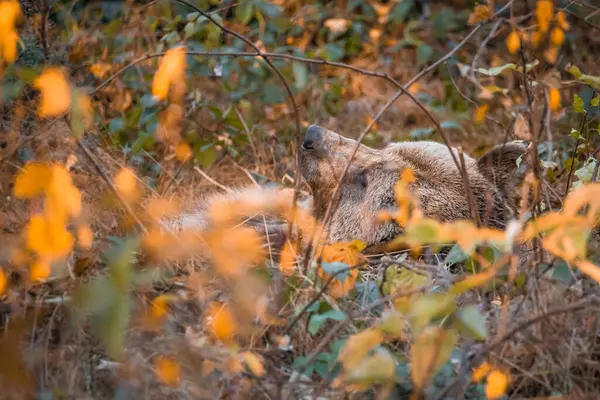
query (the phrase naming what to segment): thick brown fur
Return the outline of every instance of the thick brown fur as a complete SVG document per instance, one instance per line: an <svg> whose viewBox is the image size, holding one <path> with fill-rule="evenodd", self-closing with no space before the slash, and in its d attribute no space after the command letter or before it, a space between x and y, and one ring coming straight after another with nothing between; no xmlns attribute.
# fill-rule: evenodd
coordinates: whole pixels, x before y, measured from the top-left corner
<svg viewBox="0 0 600 400"><path fill-rule="evenodd" d="M462 177L445 145L429 141L394 143L378 151L361 144L340 187L337 206L333 213L327 233L327 242L332 243L360 239L369 246L387 241L402 233L402 228L395 223L378 224L375 217L379 210L396 208L394 186L406 168L413 169L415 180L412 189L425 216L444 221L470 219L468 200ZM516 216L516 211L509 192L515 188L516 159L527 151L524 145L517 143L509 143L503 146L495 146L478 161L465 155L465 161L470 187L481 221L487 226L503 229L508 221ZM322 221L334 189L356 142L325 128L313 125L307 131L304 144L301 149L301 170L303 178L312 190L312 197L305 198L300 206L311 209L317 220ZM202 230L208 227L203 211L208 204L232 198L251 198L259 195L261 190L254 187L235 191L204 199L197 210L170 221L171 227L184 227ZM249 216L245 223L269 237L272 246L279 249L285 240L286 225L283 220L268 216Z"/></svg>

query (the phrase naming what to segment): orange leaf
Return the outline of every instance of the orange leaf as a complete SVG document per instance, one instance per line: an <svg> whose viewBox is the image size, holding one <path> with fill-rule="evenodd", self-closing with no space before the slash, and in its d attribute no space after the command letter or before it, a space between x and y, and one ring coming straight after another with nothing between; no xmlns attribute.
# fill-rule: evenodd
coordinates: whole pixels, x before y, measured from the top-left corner
<svg viewBox="0 0 600 400"><path fill-rule="evenodd" d="M210 313L212 318L211 323L212 331L216 338L225 343L230 342L236 332L237 328L235 317L229 307L225 304L221 305L213 305Z"/></svg>
<svg viewBox="0 0 600 400"><path fill-rule="evenodd" d="M511 54L514 54L520 49L521 45L521 41L519 35L516 31L512 31L508 36L506 40L506 44L507 48Z"/></svg>
<svg viewBox="0 0 600 400"><path fill-rule="evenodd" d="M40 215L33 215L25 229L26 241L27 247L31 250L36 252L39 256L49 260L58 259L67 256L72 249L73 245L73 236L66 230L64 221L58 218L47 219Z"/></svg>
<svg viewBox="0 0 600 400"><path fill-rule="evenodd" d="M120 170L115 177L114 182L117 189L124 198L128 201L133 202L138 197L137 178L134 172L130 169L125 167Z"/></svg>
<svg viewBox="0 0 600 400"><path fill-rule="evenodd" d="M3 60L9 63L14 63L17 55L17 45L19 38L15 30L16 22L21 15L21 6L17 0L5 0L0 2L0 61Z"/></svg>
<svg viewBox="0 0 600 400"><path fill-rule="evenodd" d="M4 271L4 269L0 269L0 296L4 294L8 285L8 280L6 275Z"/></svg>
<svg viewBox="0 0 600 400"><path fill-rule="evenodd" d="M508 376L499 370L495 370L490 372L487 378L485 390L486 397L489 399L494 399L502 397L506 392L508 385Z"/></svg>
<svg viewBox="0 0 600 400"><path fill-rule="evenodd" d="M79 246L84 249L89 249L92 247L93 237L93 233L89 225L83 225L78 227L77 231L77 235Z"/></svg>
<svg viewBox="0 0 600 400"><path fill-rule="evenodd" d="M159 381L166 385L171 386L176 386L179 384L181 377L181 367L177 362L170 358L163 356L158 356L155 362L155 371Z"/></svg>
<svg viewBox="0 0 600 400"><path fill-rule="evenodd" d="M41 101L38 112L41 117L58 116L68 111L71 103L71 89L66 79L64 72L58 68L52 67L47 67L44 71L34 82L34 87L41 91Z"/></svg>
<svg viewBox="0 0 600 400"><path fill-rule="evenodd" d="M476 6L474 10L470 15L468 19L468 25L474 25L484 21L487 21L490 17L490 10L488 6L480 4Z"/></svg>
<svg viewBox="0 0 600 400"><path fill-rule="evenodd" d="M474 117L474 121L477 123L481 123L484 121L485 117L486 116L489 109L489 105L487 104L483 104L485 105L480 106L475 110Z"/></svg>
<svg viewBox="0 0 600 400"><path fill-rule="evenodd" d="M169 88L173 81L178 80L185 82L185 51L183 47L176 47L169 50L161 60L157 71L153 80L152 89L152 95L162 100L166 99L168 94Z"/></svg>
<svg viewBox="0 0 600 400"><path fill-rule="evenodd" d="M563 30L559 28L553 28L551 32L550 37L551 43L558 47L560 47L564 42L565 38L565 34Z"/></svg>
<svg viewBox="0 0 600 400"><path fill-rule="evenodd" d="M183 142L178 145L177 146L175 150L175 158L181 162L184 162L188 160L191 156L192 155L192 151L190 147L187 143Z"/></svg>
<svg viewBox="0 0 600 400"><path fill-rule="evenodd" d="M381 331L373 328L369 328L357 334L350 336L339 353L338 360L343 365L346 370L352 370L360 363L369 352L372 349L378 345L383 341L384 337Z"/></svg>
<svg viewBox="0 0 600 400"><path fill-rule="evenodd" d="M571 28L567 20L566 15L563 11L559 11L556 15L556 21L559 27L564 30L567 31Z"/></svg>
<svg viewBox="0 0 600 400"><path fill-rule="evenodd" d="M22 171L17 175L13 192L15 197L20 198L32 198L43 193L51 179L52 173L51 168L47 165L34 162L29 162L24 167Z"/></svg>
<svg viewBox="0 0 600 400"><path fill-rule="evenodd" d="M262 362L258 355L252 352L248 351L241 353L242 358L248 366L252 373L257 376L260 377L264 375L264 367Z"/></svg>
<svg viewBox="0 0 600 400"><path fill-rule="evenodd" d="M30 271L30 280L33 282L41 282L45 280L50 276L51 272L51 267L47 262L39 260L31 266Z"/></svg>
<svg viewBox="0 0 600 400"><path fill-rule="evenodd" d="M472 381L474 382L478 382L486 376L491 370L491 365L486 361L479 366L474 369L472 375Z"/></svg>
<svg viewBox="0 0 600 400"><path fill-rule="evenodd" d="M541 33L546 33L548 30L550 22L553 18L554 6L552 0L538 0L536 4L536 16L539 27Z"/></svg>
<svg viewBox="0 0 600 400"><path fill-rule="evenodd" d="M554 88L550 88L549 91L549 101L550 109L554 111L560 108L561 100L560 92L558 89Z"/></svg>

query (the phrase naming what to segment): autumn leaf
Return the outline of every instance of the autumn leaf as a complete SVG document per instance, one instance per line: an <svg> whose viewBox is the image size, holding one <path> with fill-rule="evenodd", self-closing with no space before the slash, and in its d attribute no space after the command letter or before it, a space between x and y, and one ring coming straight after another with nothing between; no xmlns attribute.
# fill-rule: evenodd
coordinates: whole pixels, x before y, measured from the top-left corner
<svg viewBox="0 0 600 400"><path fill-rule="evenodd" d="M168 357L164 356L158 356L155 361L155 370L157 377L159 381L168 386L177 386L181 379L181 368L179 364L174 360Z"/></svg>
<svg viewBox="0 0 600 400"><path fill-rule="evenodd" d="M264 374L264 367L262 362L259 356L252 352L247 351L240 354L242 358L250 370L255 376L262 377Z"/></svg>
<svg viewBox="0 0 600 400"><path fill-rule="evenodd" d="M39 260L33 264L30 269L30 274L29 274L31 282L41 282L45 280L50 276L51 272L51 268L47 261Z"/></svg>
<svg viewBox="0 0 600 400"><path fill-rule="evenodd" d="M166 99L171 85L174 81L185 82L185 49L182 47L176 47L169 50L161 60L157 71L154 77L152 85L152 94L159 99L162 100Z"/></svg>
<svg viewBox="0 0 600 400"><path fill-rule="evenodd" d="M20 3L16 0L5 0L0 2L0 61L4 60L7 63L14 63L17 55L17 45L19 38L16 29L17 20L22 16Z"/></svg>
<svg viewBox="0 0 600 400"><path fill-rule="evenodd" d="M458 337L457 331L451 330L445 330L436 326L431 326L426 328L421 332L412 345L410 350L411 366L411 373L412 379L416 387L420 389L424 388L430 380L438 373L440 369L450 356Z"/></svg>
<svg viewBox="0 0 600 400"><path fill-rule="evenodd" d="M559 109L561 104L561 99L560 92L558 89L554 88L550 88L549 91L549 101L550 109L554 111Z"/></svg>
<svg viewBox="0 0 600 400"><path fill-rule="evenodd" d="M8 279L5 273L3 268L1 269L0 270L0 296L4 295L8 285Z"/></svg>
<svg viewBox="0 0 600 400"><path fill-rule="evenodd" d="M472 381L474 382L478 382L482 379L490 372L492 368L490 364L486 361L479 366L475 368L474 369L472 373Z"/></svg>
<svg viewBox="0 0 600 400"><path fill-rule="evenodd" d="M469 16L468 21L468 25L474 25L489 19L491 15L489 6L480 4L475 6L474 10Z"/></svg>
<svg viewBox="0 0 600 400"><path fill-rule="evenodd" d="M65 221L58 218L48 218L42 215L33 215L25 229L26 242L28 249L32 250L44 259L51 260L63 258L69 254L72 249L74 240L72 236L67 230L65 226Z"/></svg>
<svg viewBox="0 0 600 400"><path fill-rule="evenodd" d="M537 0L536 7L536 16L540 31L545 34L548 31L549 25L553 17L554 7L552 0Z"/></svg>
<svg viewBox="0 0 600 400"><path fill-rule="evenodd" d="M366 246L363 242L357 240L350 242L342 242L322 247L320 254L324 263L332 263L336 262L343 263L349 267L356 266L367 260L361 252ZM328 287L329 294L335 298L340 298L346 295L355 285L358 275L358 269L356 268L350 270L342 282L337 275ZM321 267L318 272L322 279L328 280L331 276Z"/></svg>
<svg viewBox="0 0 600 400"><path fill-rule="evenodd" d="M172 295L166 294L162 294L153 299L151 306L151 314L153 318L157 320L162 318L166 315L168 311L168 304L176 298Z"/></svg>
<svg viewBox="0 0 600 400"><path fill-rule="evenodd" d="M551 32L550 37L551 43L558 47L560 47L564 42L565 38L565 34L563 30L559 28L553 28Z"/></svg>
<svg viewBox="0 0 600 400"><path fill-rule="evenodd" d="M190 157L191 157L192 153L190 146L186 143L184 142L177 145L175 151L175 156L178 161L183 162L187 161Z"/></svg>
<svg viewBox="0 0 600 400"><path fill-rule="evenodd" d="M562 30L567 31L570 29L570 26L567 20L567 19L566 15L564 11L560 11L556 14L555 18L558 25Z"/></svg>
<svg viewBox="0 0 600 400"><path fill-rule="evenodd" d="M516 31L512 31L508 36L506 40L506 44L507 48L511 54L514 54L520 49L521 45L521 41L519 35Z"/></svg>
<svg viewBox="0 0 600 400"><path fill-rule="evenodd" d="M506 392L508 385L509 380L507 375L499 370L493 370L488 374L486 382L485 392L487 399L496 399L502 397Z"/></svg>
<svg viewBox="0 0 600 400"><path fill-rule="evenodd" d="M131 169L125 167L120 169L114 179L114 184L118 191L127 201L134 202L137 198L139 194L137 183L137 178L135 174Z"/></svg>
<svg viewBox="0 0 600 400"><path fill-rule="evenodd" d="M38 112L41 117L45 117L58 116L68 111L71 104L71 88L67 81L64 73L61 69L54 67L47 67L44 71L34 82L34 87L38 89L41 93L41 100Z"/></svg>
<svg viewBox="0 0 600 400"><path fill-rule="evenodd" d="M30 162L25 165L22 171L17 175L13 192L15 197L29 199L39 195L43 193L51 179L52 171L49 165L42 164L34 162Z"/></svg>
<svg viewBox="0 0 600 400"><path fill-rule="evenodd" d="M210 324L212 332L216 338L222 342L227 343L231 341L237 330L237 324L233 313L230 308L225 304L220 305L213 305L210 310L211 322Z"/></svg>
<svg viewBox="0 0 600 400"><path fill-rule="evenodd" d="M343 365L346 370L352 370L360 364L360 363L369 352L383 341L384 337L382 333L379 329L370 328L349 337L343 347L340 351L338 357L339 362Z"/></svg>
<svg viewBox="0 0 600 400"><path fill-rule="evenodd" d="M79 246L83 249L89 249L92 247L93 237L93 233L89 225L80 225L77 230L77 237Z"/></svg>
<svg viewBox="0 0 600 400"><path fill-rule="evenodd" d="M99 62L101 63L96 63L91 66L90 68L90 72L97 78L102 78L109 72L111 68L110 64Z"/></svg>
<svg viewBox="0 0 600 400"><path fill-rule="evenodd" d="M481 123L484 121L485 117L486 116L489 109L489 105L485 104L481 106L480 106L475 110L474 117L474 121L477 123Z"/></svg>

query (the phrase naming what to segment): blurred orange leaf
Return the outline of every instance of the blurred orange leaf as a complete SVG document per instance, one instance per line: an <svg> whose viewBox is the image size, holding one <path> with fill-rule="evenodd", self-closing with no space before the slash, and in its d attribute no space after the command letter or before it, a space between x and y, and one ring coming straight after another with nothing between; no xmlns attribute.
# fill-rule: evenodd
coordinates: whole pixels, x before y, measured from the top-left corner
<svg viewBox="0 0 600 400"><path fill-rule="evenodd" d="M191 156L192 155L192 151L190 147L187 143L183 142L176 146L175 152L175 156L178 161L183 162L187 161Z"/></svg>
<svg viewBox="0 0 600 400"><path fill-rule="evenodd" d="M474 369L472 375L472 381L474 382L478 382L486 376L491 370L491 365L486 361L479 366L475 368Z"/></svg>
<svg viewBox="0 0 600 400"><path fill-rule="evenodd" d="M227 343L231 341L237 330L237 326L235 318L232 311L230 309L226 304L218 305L216 304L212 306L210 313L211 317L211 329L216 338L222 342Z"/></svg>
<svg viewBox="0 0 600 400"><path fill-rule="evenodd" d="M502 397L506 392L508 385L509 380L507 375L502 372L498 370L494 370L489 373L487 377L486 385L485 390L486 397L489 399L496 399Z"/></svg>
<svg viewBox="0 0 600 400"><path fill-rule="evenodd" d="M77 236L78 242L80 247L84 249L89 249L92 247L93 237L93 233L89 225L83 225L78 227L77 232Z"/></svg>
<svg viewBox="0 0 600 400"><path fill-rule="evenodd" d="M474 115L474 121L477 123L482 123L484 120L486 116L489 109L489 105L488 104L484 104L476 108Z"/></svg>
<svg viewBox="0 0 600 400"><path fill-rule="evenodd" d="M346 370L352 370L362 361L369 352L383 341L384 337L382 333L379 329L369 328L357 334L350 336L340 351L338 358L339 362L343 365Z"/></svg>
<svg viewBox="0 0 600 400"><path fill-rule="evenodd" d="M512 31L508 36L506 40L506 44L507 48L511 54L514 54L520 49L521 45L521 41L519 35L516 31Z"/></svg>
<svg viewBox="0 0 600 400"><path fill-rule="evenodd" d="M554 88L550 88L549 91L549 103L550 109L554 111L559 109L561 104L561 99L560 92L558 89Z"/></svg>
<svg viewBox="0 0 600 400"><path fill-rule="evenodd" d="M559 28L553 28L550 35L550 39L552 43L553 44L558 47L560 47L564 42L565 38L565 34L563 30Z"/></svg>
<svg viewBox="0 0 600 400"><path fill-rule="evenodd" d="M68 255L73 246L73 237L66 229L64 221L57 218L46 218L41 215L33 215L25 229L26 241L27 247L31 250L36 252L40 257L50 260L62 258Z"/></svg>
<svg viewBox="0 0 600 400"><path fill-rule="evenodd" d="M47 67L44 71L34 82L34 86L41 92L41 100L38 112L41 117L59 116L67 111L71 104L71 89L67 81L64 73L61 69L54 67Z"/></svg>
<svg viewBox="0 0 600 400"><path fill-rule="evenodd" d="M185 49L182 47L176 47L169 50L161 60L159 64L159 67L154 77L152 85L152 94L159 99L162 100L166 99L171 85L175 80L179 80L185 82Z"/></svg>
<svg viewBox="0 0 600 400"><path fill-rule="evenodd" d="M171 386L177 386L181 379L181 368L179 364L172 359L165 356L158 356L155 362L155 371L159 381L166 385Z"/></svg>
<svg viewBox="0 0 600 400"><path fill-rule="evenodd" d="M541 33L546 33L548 30L550 22L553 18L554 6L552 0L537 0L536 7L536 16L539 27Z"/></svg>
<svg viewBox="0 0 600 400"><path fill-rule="evenodd" d="M51 179L52 171L49 165L42 164L34 162L29 162L24 167L22 171L17 175L14 187L14 195L18 198L32 198L41 194L44 192L48 184Z"/></svg>
<svg viewBox="0 0 600 400"><path fill-rule="evenodd" d="M50 276L51 272L51 268L48 262L41 260L39 260L33 264L30 269L30 280L33 282L41 282L45 280Z"/></svg>
<svg viewBox="0 0 600 400"><path fill-rule="evenodd" d="M118 172L114 179L114 183L117 189L122 196L128 201L132 202L136 200L139 194L137 184L137 178L135 174L130 168L124 167Z"/></svg>
<svg viewBox="0 0 600 400"><path fill-rule="evenodd" d="M0 270L0 296L4 294L8 285L8 280L5 273L3 268L1 269Z"/></svg>
<svg viewBox="0 0 600 400"><path fill-rule="evenodd" d="M252 373L257 376L260 377L264 375L264 367L262 362L259 356L252 352L247 351L240 354Z"/></svg>
<svg viewBox="0 0 600 400"><path fill-rule="evenodd" d="M489 6L480 4L475 6L474 10L469 16L468 21L468 25L474 25L487 20L491 17Z"/></svg>
<svg viewBox="0 0 600 400"><path fill-rule="evenodd" d="M22 15L20 3L16 0L5 0L0 2L0 61L3 60L9 63L14 63L17 55L17 45L19 38L15 28L18 18Z"/></svg>

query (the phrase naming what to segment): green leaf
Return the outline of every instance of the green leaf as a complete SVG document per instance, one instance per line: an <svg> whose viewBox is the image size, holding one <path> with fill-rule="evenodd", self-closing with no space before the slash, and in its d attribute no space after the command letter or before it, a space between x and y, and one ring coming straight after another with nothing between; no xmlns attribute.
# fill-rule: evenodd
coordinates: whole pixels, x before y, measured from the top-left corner
<svg viewBox="0 0 600 400"><path fill-rule="evenodd" d="M456 307L455 295L450 293L432 293L430 294L420 296L414 300L409 310L408 317L411 322L412 327L416 332L436 318L443 317L455 311Z"/></svg>
<svg viewBox="0 0 600 400"><path fill-rule="evenodd" d="M574 94L574 98L573 103L574 111L578 113L582 113L586 112L584 106L584 102L582 98L576 94Z"/></svg>
<svg viewBox="0 0 600 400"><path fill-rule="evenodd" d="M570 73L578 80L586 84L595 89L600 90L600 77L581 73L580 69L576 66L571 66L566 69Z"/></svg>
<svg viewBox="0 0 600 400"><path fill-rule="evenodd" d="M334 277L338 280L343 283L349 274L348 265L344 263L340 262L334 262L330 263L324 262L321 265L324 271L331 276L337 273ZM342 270L347 269L343 272L338 273L337 272Z"/></svg>
<svg viewBox="0 0 600 400"><path fill-rule="evenodd" d="M312 335L316 334L326 321L330 319L340 321L345 319L346 315L341 311L332 309L322 314L313 315L309 322L308 328L308 332Z"/></svg>
<svg viewBox="0 0 600 400"><path fill-rule="evenodd" d="M218 157L218 153L216 149L214 144L209 144L200 148L196 154L195 159L198 160L203 168L208 168L216 161Z"/></svg>
<svg viewBox="0 0 600 400"><path fill-rule="evenodd" d="M403 0L392 9L389 13L387 17L388 22L399 23L404 23L408 15L412 9L414 5L414 0Z"/></svg>
<svg viewBox="0 0 600 400"><path fill-rule="evenodd" d="M109 126L109 133L112 135L124 129L125 125L125 121L121 118L115 118L110 121Z"/></svg>
<svg viewBox="0 0 600 400"><path fill-rule="evenodd" d="M285 93L280 87L276 85L271 83L264 84L263 95L263 101L267 104L279 104L284 102L285 98Z"/></svg>
<svg viewBox="0 0 600 400"><path fill-rule="evenodd" d="M597 107L600 103L600 96L598 93L590 102L591 106Z"/></svg>
<svg viewBox="0 0 600 400"><path fill-rule="evenodd" d="M307 66L303 63L293 63L293 69L295 80L295 87L300 90L306 88L308 81L308 71Z"/></svg>
<svg viewBox="0 0 600 400"><path fill-rule="evenodd" d="M410 353L411 365L411 375L414 385L418 388L425 388L430 380L437 374L443 365L447 362L458 339L458 333L454 330L445 330L439 327L431 326L423 330L416 339L411 347Z"/></svg>
<svg viewBox="0 0 600 400"><path fill-rule="evenodd" d="M451 249L446 258L445 263L448 265L453 265L457 263L463 262L469 258L469 255L463 251L461 247L457 244L455 244Z"/></svg>
<svg viewBox="0 0 600 400"><path fill-rule="evenodd" d="M385 311L380 319L377 324L377 328L386 333L398 337L403 337L403 331L404 319L401 313L394 309L390 309Z"/></svg>
<svg viewBox="0 0 600 400"><path fill-rule="evenodd" d="M459 310L457 314L458 320L462 329L465 331L475 339L478 340L484 340L487 335L487 331L485 323L485 318L480 312L476 305L469 305Z"/></svg>
<svg viewBox="0 0 600 400"><path fill-rule="evenodd" d="M522 71L523 70L522 66L518 66L513 63L509 63L504 65L488 69L484 68L477 68L476 71L485 75L492 76L496 76L500 74L507 69L512 70ZM533 61L535 62L526 65L526 72L532 71L530 70L539 64L538 60Z"/></svg>
<svg viewBox="0 0 600 400"><path fill-rule="evenodd" d="M246 2L242 2L237 5L234 9L234 14L236 19L245 25L250 21L253 15L254 11L254 5L247 1Z"/></svg>
<svg viewBox="0 0 600 400"><path fill-rule="evenodd" d="M430 45L422 44L417 47L417 61L419 65L421 65L425 64L430 61L433 55L433 49Z"/></svg>
<svg viewBox="0 0 600 400"><path fill-rule="evenodd" d="M108 353L113 359L117 360L121 359L123 352L123 345L126 329L129 324L131 313L131 299L128 294L118 292L111 299L111 304L106 311L92 318L92 325L96 334L106 348Z"/></svg>
<svg viewBox="0 0 600 400"><path fill-rule="evenodd" d="M373 355L367 357L360 362L349 374L348 379L351 382L362 385L370 385L382 383L391 383L395 381L395 362L390 352L386 348L380 347L375 350Z"/></svg>

